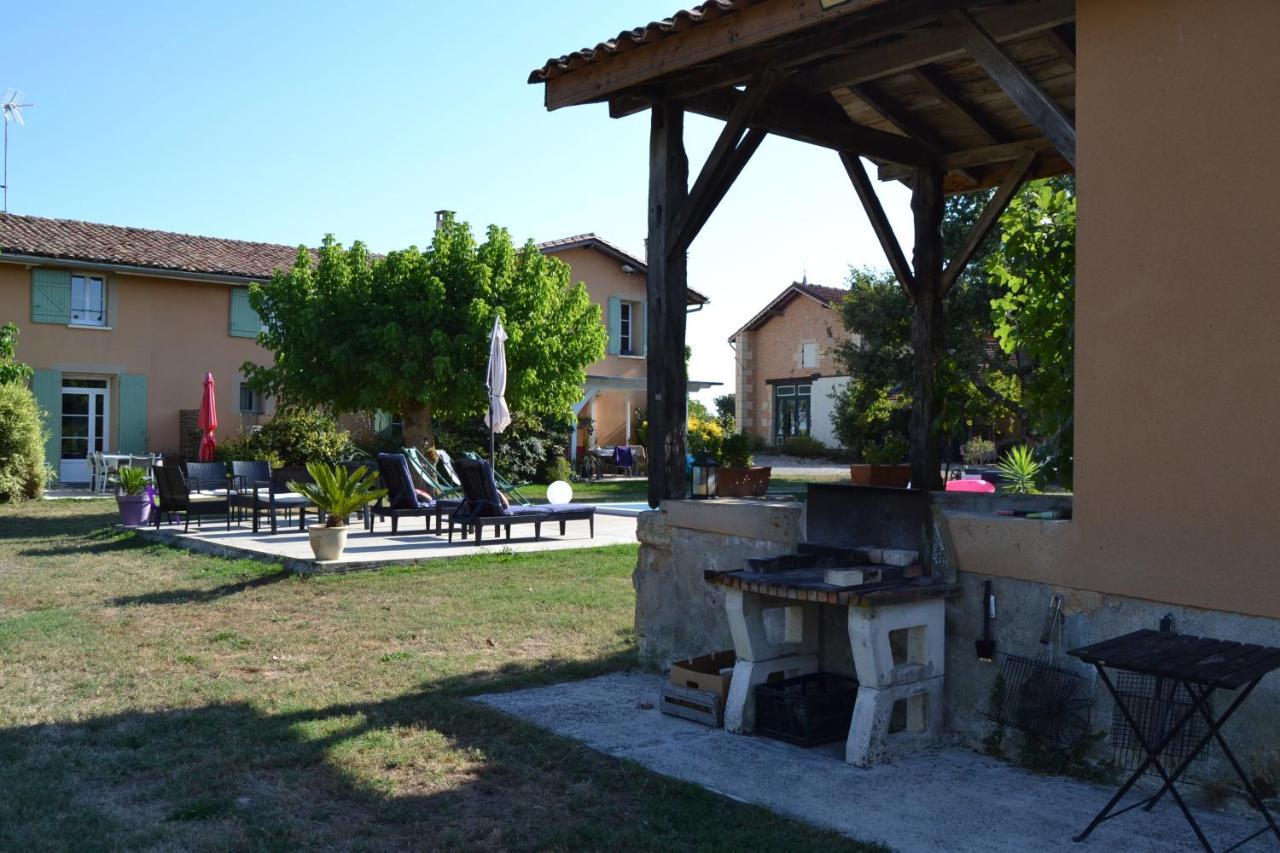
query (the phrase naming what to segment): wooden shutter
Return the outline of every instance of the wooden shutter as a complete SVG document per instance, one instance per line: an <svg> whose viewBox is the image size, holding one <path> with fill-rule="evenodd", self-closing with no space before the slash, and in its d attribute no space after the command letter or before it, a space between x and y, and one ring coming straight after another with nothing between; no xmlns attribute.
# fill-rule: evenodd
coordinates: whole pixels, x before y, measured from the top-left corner
<svg viewBox="0 0 1280 853"><path fill-rule="evenodd" d="M633 329L633 350L642 356L647 356L647 301L640 301L633 311L632 325Z"/></svg>
<svg viewBox="0 0 1280 853"><path fill-rule="evenodd" d="M249 303L249 287L232 287L230 293L230 327L229 332L230 336L256 338L260 331L262 326L261 320Z"/></svg>
<svg viewBox="0 0 1280 853"><path fill-rule="evenodd" d="M146 375L132 374L122 374L119 379L119 405L117 450L122 453L141 454L146 453L147 443L147 421L148 381Z"/></svg>
<svg viewBox="0 0 1280 853"><path fill-rule="evenodd" d="M61 392L62 380L60 371L49 370L35 370L32 376L31 389L39 407L43 413L43 420L46 431L45 463L57 468L60 458Z"/></svg>
<svg viewBox="0 0 1280 853"><path fill-rule="evenodd" d="M41 323L70 324L71 276L70 271L36 268L32 270L32 321Z"/></svg>
<svg viewBox="0 0 1280 853"><path fill-rule="evenodd" d="M607 352L611 355L616 355L620 353L621 300L617 297L608 297L608 345Z"/></svg>

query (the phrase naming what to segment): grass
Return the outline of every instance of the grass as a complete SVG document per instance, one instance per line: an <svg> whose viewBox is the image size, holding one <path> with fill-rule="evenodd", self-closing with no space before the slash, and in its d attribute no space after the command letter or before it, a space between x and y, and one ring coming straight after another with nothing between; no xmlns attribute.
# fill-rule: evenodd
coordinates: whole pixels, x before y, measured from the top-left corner
<svg viewBox="0 0 1280 853"><path fill-rule="evenodd" d="M0 509L0 792L0 849L434 849L873 849L604 756L468 700L474 694L585 677L635 664L632 624L634 547L456 558L372 573L298 579L263 563L212 558L153 544L111 529L112 503L60 501Z"/></svg>
<svg viewBox="0 0 1280 853"><path fill-rule="evenodd" d="M606 480L572 483L575 501L639 501L647 499L647 482L643 480L631 480L625 481ZM849 477L815 474L804 478L792 478L774 477L770 479L769 493L804 496L808 482L847 482ZM519 487L520 492L532 501L545 500L547 485L533 484Z"/></svg>

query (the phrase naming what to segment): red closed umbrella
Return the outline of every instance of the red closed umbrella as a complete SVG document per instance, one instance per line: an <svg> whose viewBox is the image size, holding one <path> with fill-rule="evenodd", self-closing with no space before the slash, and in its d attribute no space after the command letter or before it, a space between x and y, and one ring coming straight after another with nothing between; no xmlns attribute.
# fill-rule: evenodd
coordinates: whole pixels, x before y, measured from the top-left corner
<svg viewBox="0 0 1280 853"><path fill-rule="evenodd" d="M198 453L198 459L202 462L213 462L216 445L214 434L218 424L215 395L215 383L212 373L207 373L203 383L203 393L200 407L198 413L197 423L201 431L202 437Z"/></svg>

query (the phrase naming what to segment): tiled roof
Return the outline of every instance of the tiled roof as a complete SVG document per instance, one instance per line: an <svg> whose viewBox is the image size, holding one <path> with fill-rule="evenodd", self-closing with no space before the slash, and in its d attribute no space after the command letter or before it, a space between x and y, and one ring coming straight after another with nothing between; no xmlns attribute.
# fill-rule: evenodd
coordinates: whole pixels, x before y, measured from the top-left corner
<svg viewBox="0 0 1280 853"><path fill-rule="evenodd" d="M593 233L586 233L539 243L535 246L545 254L554 254L560 251L579 248L590 248L598 250L620 262L631 266L639 273L643 274L647 272L647 266L644 260ZM687 288L689 304L707 304L710 298L691 288Z"/></svg>
<svg viewBox="0 0 1280 853"><path fill-rule="evenodd" d="M15 254L62 260L119 265L164 271L268 280L275 269L292 267L299 249L295 246L206 237L163 231L12 214L0 214L0 254Z"/></svg>
<svg viewBox="0 0 1280 853"><path fill-rule="evenodd" d="M847 289L811 284L806 281L793 283L789 285L728 339L732 343L742 331L754 330L760 327L777 312L793 299L800 295L806 295L818 301L826 307L831 307L848 293Z"/></svg>
<svg viewBox="0 0 1280 853"><path fill-rule="evenodd" d="M590 47L556 58L551 58L541 67L531 72L528 83L539 83L631 49L655 42L748 7L763 0L710 0L690 9L678 11L669 18L651 22L645 26L623 31L613 38Z"/></svg>

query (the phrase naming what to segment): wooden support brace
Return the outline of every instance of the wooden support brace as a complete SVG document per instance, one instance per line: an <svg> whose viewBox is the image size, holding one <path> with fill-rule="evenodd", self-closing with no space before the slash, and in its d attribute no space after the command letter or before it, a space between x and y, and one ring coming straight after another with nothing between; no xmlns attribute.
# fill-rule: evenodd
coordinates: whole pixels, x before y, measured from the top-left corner
<svg viewBox="0 0 1280 853"><path fill-rule="evenodd" d="M916 289L914 277L899 243L891 227L869 177L856 154L841 151L840 158L871 222L874 231L888 260L890 267L909 297L914 298Z"/></svg>
<svg viewBox="0 0 1280 853"><path fill-rule="evenodd" d="M962 247L949 263L942 276L942 297L947 295L967 265L994 227L1012 199L1031 173L1036 157L1035 150L1028 150L1012 165L994 194L970 230Z"/></svg>

